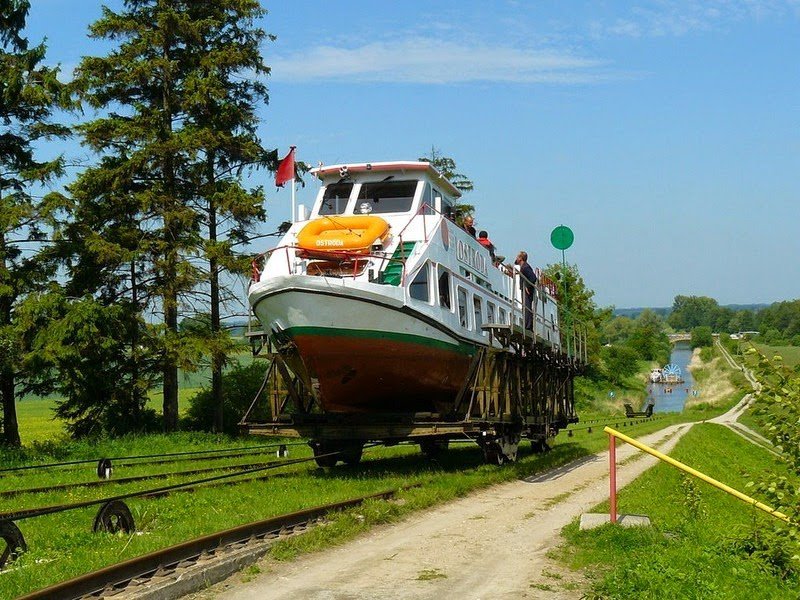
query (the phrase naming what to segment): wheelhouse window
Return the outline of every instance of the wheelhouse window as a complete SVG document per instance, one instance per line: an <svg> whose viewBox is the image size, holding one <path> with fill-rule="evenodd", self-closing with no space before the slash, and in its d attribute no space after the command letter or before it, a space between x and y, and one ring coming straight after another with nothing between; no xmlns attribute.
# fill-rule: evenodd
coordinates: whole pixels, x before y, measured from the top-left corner
<svg viewBox="0 0 800 600"><path fill-rule="evenodd" d="M320 215L339 215L345 212L353 186L353 182L342 182L327 185L324 191L323 198L318 213Z"/></svg>
<svg viewBox="0 0 800 600"><path fill-rule="evenodd" d="M449 271L440 265L438 268L438 290L439 304L444 307L450 309L451 307L451 298L450 275Z"/></svg>
<svg viewBox="0 0 800 600"><path fill-rule="evenodd" d="M408 212L411 208L418 181L389 181L365 183L361 185L355 208L355 214Z"/></svg>
<svg viewBox="0 0 800 600"><path fill-rule="evenodd" d="M499 320L498 322L502 324L508 324L508 319L506 310L502 308L499 308Z"/></svg>
<svg viewBox="0 0 800 600"><path fill-rule="evenodd" d="M478 296L473 296L473 307L475 330L480 333L483 322L482 313L482 299Z"/></svg>
<svg viewBox="0 0 800 600"><path fill-rule="evenodd" d="M430 264L426 262L413 279L409 287L410 298L419 300L426 303L430 301L429 278L429 270Z"/></svg>
<svg viewBox="0 0 800 600"><path fill-rule="evenodd" d="M469 327L467 307L467 291L459 286L457 289L457 300L459 321L461 326L465 328Z"/></svg>

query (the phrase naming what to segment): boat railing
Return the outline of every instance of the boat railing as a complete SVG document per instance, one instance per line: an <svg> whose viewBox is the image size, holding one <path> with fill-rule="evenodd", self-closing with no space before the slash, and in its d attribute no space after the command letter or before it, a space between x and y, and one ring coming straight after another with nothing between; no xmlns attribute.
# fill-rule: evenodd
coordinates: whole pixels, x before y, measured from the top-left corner
<svg viewBox="0 0 800 600"><path fill-rule="evenodd" d="M543 295L549 295L557 299L551 284L540 279L535 282L522 275L517 269L511 269L512 285L510 320L512 327L519 321L521 325L523 339L530 338L534 343L538 338L548 342L569 356L585 364L587 357L587 328L583 323L571 318L565 307L559 307L559 322L557 326L539 311L539 302ZM525 298L527 292L525 288L532 290L531 306L529 309ZM530 315L530 327L526 326L528 321Z"/></svg>
<svg viewBox="0 0 800 600"><path fill-rule="evenodd" d="M395 262L400 264L402 268L400 280L405 281L405 259L392 257L386 253L362 252L331 250L325 250L324 254L311 252L309 258L316 258L322 261L335 261L341 264L352 262L352 272L348 273L340 270L337 277L350 277L354 278L360 275L366 267L364 263L370 259L388 262ZM308 249L295 245L284 245L273 248L254 257L251 263L251 284L260 280L260 276L264 269L266 263L275 253L283 251L286 259L287 273L294 274L298 271L292 260L299 253L309 253Z"/></svg>

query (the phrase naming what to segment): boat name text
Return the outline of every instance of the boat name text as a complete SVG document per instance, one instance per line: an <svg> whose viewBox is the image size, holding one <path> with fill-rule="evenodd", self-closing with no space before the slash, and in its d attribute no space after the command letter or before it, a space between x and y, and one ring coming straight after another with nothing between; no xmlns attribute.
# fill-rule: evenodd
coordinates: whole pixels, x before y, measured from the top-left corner
<svg viewBox="0 0 800 600"><path fill-rule="evenodd" d="M481 273L487 275L488 273L488 262L487 257L462 241L460 239L457 244L457 257L460 262L462 262Z"/></svg>

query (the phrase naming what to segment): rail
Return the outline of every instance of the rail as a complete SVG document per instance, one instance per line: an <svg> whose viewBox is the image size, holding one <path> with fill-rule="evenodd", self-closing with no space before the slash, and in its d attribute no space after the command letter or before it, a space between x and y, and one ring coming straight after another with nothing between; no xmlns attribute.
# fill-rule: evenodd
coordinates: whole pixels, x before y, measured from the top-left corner
<svg viewBox="0 0 800 600"><path fill-rule="evenodd" d="M361 505L367 500L392 498L399 490L394 489L308 509L238 526L233 528L197 538L74 578L22 596L20 600L42 600L48 598L70 600L106 592L118 591L134 579L154 575L181 568L207 554L213 554L239 543L254 539L277 538L284 532L299 528L332 513Z"/></svg>
<svg viewBox="0 0 800 600"><path fill-rule="evenodd" d="M668 456L624 434L609 427L605 427L603 431L609 435L610 502L610 523L617 523L616 452L616 438L642 451L647 453L664 462L727 493L732 496L765 512L770 515L787 523L791 522L788 516L727 485Z"/></svg>

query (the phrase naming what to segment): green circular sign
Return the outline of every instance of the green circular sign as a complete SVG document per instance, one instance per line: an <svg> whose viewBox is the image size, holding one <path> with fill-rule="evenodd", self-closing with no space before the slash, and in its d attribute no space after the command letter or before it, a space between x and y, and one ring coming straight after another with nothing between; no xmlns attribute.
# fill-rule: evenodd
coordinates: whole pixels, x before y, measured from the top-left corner
<svg viewBox="0 0 800 600"><path fill-rule="evenodd" d="M553 230L551 234L551 242L554 247L559 250L566 250L574 243L574 235L572 231L568 226L560 225Z"/></svg>

